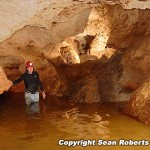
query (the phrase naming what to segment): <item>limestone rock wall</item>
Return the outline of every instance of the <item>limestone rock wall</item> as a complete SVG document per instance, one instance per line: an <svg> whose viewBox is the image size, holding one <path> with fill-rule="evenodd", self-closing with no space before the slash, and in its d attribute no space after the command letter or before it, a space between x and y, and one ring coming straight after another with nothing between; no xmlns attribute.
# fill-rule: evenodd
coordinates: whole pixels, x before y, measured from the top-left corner
<svg viewBox="0 0 150 150"><path fill-rule="evenodd" d="M26 71L25 68L25 62L29 61L29 60L33 62L35 65L35 70L39 72L41 80L44 85L44 88L46 92L51 91L50 93L56 95L58 95L60 86L59 88L60 81L59 76L56 69L55 68L42 54L40 50L42 50L38 44L39 40L36 41L36 39L34 35L32 36L35 42L29 44L34 44L29 46L25 39L29 39L27 38L22 38L22 39L18 37L15 38L16 35L13 35L15 36L11 38L2 43L0 47L1 51L0 62L0 64L5 72L8 78L9 79L13 81ZM24 88L23 83L20 84L10 89L13 91L18 92L23 92L24 90ZM46 43L44 40L43 45ZM41 41L41 45L42 47L42 43ZM28 31L27 29L26 32Z"/></svg>
<svg viewBox="0 0 150 150"><path fill-rule="evenodd" d="M0 27L1 25L0 40L3 41L0 45L0 64L5 71L9 79L14 80L22 74L25 70L24 66L26 61L30 60L35 64L35 68L39 73L42 81L47 92L51 91L50 94L59 95L60 85L60 80L59 75L56 68L52 65L53 59L58 63L62 63L61 59L60 49L57 48L62 41L69 36L73 36L83 31L86 25L91 9L91 4L87 4L87 1L84 2L68 0L66 1L62 0L57 2L53 0L49 1L45 1L33 0L28 3L23 1L1 2L2 6L1 13L6 15L1 15L1 20ZM23 83L19 85L12 88L13 91L20 92L24 91ZM5 6L9 6L9 10Z"/></svg>
<svg viewBox="0 0 150 150"><path fill-rule="evenodd" d="M135 91L130 100L127 106L125 107L124 112L128 114L133 116L143 122L150 125L150 97L150 78L147 78L140 88L139 89Z"/></svg>
<svg viewBox="0 0 150 150"><path fill-rule="evenodd" d="M150 27L150 22L146 20L150 19L149 10L144 10L146 11L136 9L130 10L124 10L121 6L117 5L118 6L101 5L103 6L97 7L92 9L91 14L90 13L88 24L84 32L86 34L92 35L96 35L96 37L92 43L91 47L91 54L101 57L103 53L104 54L105 54L109 53L106 51L111 51L110 47L111 48L115 50L119 50L120 51L128 49L135 41L141 37L143 37L141 39L149 34L150 32L149 25Z"/></svg>
<svg viewBox="0 0 150 150"><path fill-rule="evenodd" d="M131 48L126 52L123 58L122 63L124 67L123 75L120 80L120 81L124 86L126 88L131 90L135 90L144 82L146 78L150 76L150 35L148 35L144 37L143 36L139 37L139 40L137 36L137 40L133 43Z"/></svg>
<svg viewBox="0 0 150 150"><path fill-rule="evenodd" d="M27 25L42 27L49 29L52 27L50 26L56 26L55 32L60 32L59 28L63 25L67 27L68 26L72 26L72 25L77 22L74 20L72 16L74 16L78 21L81 17L82 19L82 23L80 20L78 23L78 29L76 30L80 30L79 28L85 23L83 20L85 19L82 17L88 15L83 11L87 8L91 7L96 6L102 3L108 4L112 6L117 4L121 6L126 9L131 9L135 8L140 9L145 9L150 8L150 3L149 1L129 0L113 0L109 1L105 0L101 1L97 0L83 0L85 1L77 0L63 0L59 1L51 0L32 0L26 1L14 0L12 1L0 1L1 8L0 13L0 21L1 19L0 26L0 42L1 42L10 37L13 33ZM67 34L66 35L70 32L72 33L75 31L71 30L66 30ZM58 26L57 23L58 21L60 21ZM60 33L62 37L64 35ZM69 18L68 16L70 16L70 20ZM77 14L79 15L74 15ZM66 23L68 22L69 24Z"/></svg>
<svg viewBox="0 0 150 150"><path fill-rule="evenodd" d="M12 86L12 82L9 80L7 78L1 66L0 69L0 94L1 94L5 91L6 91Z"/></svg>
<svg viewBox="0 0 150 150"><path fill-rule="evenodd" d="M58 40L61 40L67 36L69 36L78 32L82 31L84 28L84 23L85 25L90 11L88 8L91 6L87 4L87 1L83 2L78 1L66 0L57 1L53 0L44 0L46 1L41 0L23 1L16 0L14 1L1 1L0 4L2 9L0 11L1 16L0 19L1 20L0 27L0 42L1 42L8 38L14 33L20 29L27 25L45 28L51 32L50 36L53 38L53 41L58 42ZM66 32L66 34L63 33ZM81 20L83 21L78 21Z"/></svg>
<svg viewBox="0 0 150 150"><path fill-rule="evenodd" d="M99 86L98 81L94 75L87 75L86 77L79 81L79 83L75 85L74 89L74 93L72 94L70 100L71 98L71 101L79 103L88 103L101 102L99 90Z"/></svg>

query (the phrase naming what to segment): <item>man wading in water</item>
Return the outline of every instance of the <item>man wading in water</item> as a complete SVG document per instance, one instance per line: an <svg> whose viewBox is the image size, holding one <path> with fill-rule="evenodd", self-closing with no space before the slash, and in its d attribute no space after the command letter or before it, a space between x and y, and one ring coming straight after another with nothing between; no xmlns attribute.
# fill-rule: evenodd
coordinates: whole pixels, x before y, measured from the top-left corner
<svg viewBox="0 0 150 150"><path fill-rule="evenodd" d="M29 60L26 64L26 72L24 73L17 79L13 82L13 85L15 85L19 83L23 80L25 85L25 101L26 105L31 105L33 103L39 103L39 94L38 89L39 87L42 92L42 96L44 100L46 97L46 95L44 91L43 86L40 80L39 75L35 70L34 72L34 66L32 62L30 61Z"/></svg>

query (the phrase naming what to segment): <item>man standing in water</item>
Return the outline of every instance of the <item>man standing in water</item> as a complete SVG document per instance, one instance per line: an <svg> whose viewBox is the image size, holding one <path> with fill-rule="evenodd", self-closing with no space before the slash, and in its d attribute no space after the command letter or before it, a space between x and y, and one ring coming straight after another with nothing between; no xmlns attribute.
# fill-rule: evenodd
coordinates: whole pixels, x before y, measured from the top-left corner
<svg viewBox="0 0 150 150"><path fill-rule="evenodd" d="M22 81L24 81L25 87L25 101L26 105L31 105L33 103L38 103L39 101L39 94L38 89L39 87L42 92L42 96L44 100L46 97L46 95L44 91L43 86L40 80L39 75L35 70L34 72L34 64L30 61L29 60L26 64L26 72L24 73L17 79L13 82L13 85L15 85L21 82Z"/></svg>

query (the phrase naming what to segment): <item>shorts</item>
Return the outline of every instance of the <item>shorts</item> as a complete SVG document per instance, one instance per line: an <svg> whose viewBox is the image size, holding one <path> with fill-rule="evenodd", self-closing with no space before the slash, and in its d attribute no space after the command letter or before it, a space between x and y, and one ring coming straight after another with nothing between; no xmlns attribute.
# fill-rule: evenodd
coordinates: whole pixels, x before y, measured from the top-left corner
<svg viewBox="0 0 150 150"><path fill-rule="evenodd" d="M32 93L25 92L25 101L26 105L29 105L36 102L39 102L39 92L34 93L36 94L30 94Z"/></svg>

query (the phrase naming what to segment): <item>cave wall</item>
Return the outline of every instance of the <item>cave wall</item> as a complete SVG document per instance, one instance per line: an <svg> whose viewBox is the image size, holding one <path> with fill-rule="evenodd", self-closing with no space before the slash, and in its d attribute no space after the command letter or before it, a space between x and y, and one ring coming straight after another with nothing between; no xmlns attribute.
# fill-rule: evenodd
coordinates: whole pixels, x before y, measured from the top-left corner
<svg viewBox="0 0 150 150"><path fill-rule="evenodd" d="M100 61L103 56L108 62L111 67L107 67L107 62L105 67L100 69L104 71L99 70L97 66L95 66L95 62L93 60L93 67L97 68L97 72L99 72L99 77L96 78L100 82L98 89L100 89L100 96L102 101L129 101L133 91L137 89L144 81L149 75L149 41L149 20L150 16L149 14L149 10L139 10L135 9L131 10L124 10L121 6L117 5L113 6L103 5L92 9L88 22L87 26L84 31L83 35L97 35L91 45L91 54L83 54L79 57L83 56L89 59L93 55L99 58L95 61ZM81 90L81 94L84 90L78 86L83 82L82 77L79 82L76 86L78 87L77 94ZM112 58L115 57L114 52L119 55L120 53L121 58L117 60ZM85 76L85 78L92 76L88 73L91 71L91 74L96 74L91 69ZM76 75L72 75L74 79L78 73L81 74L80 70ZM84 84L83 85L87 82L84 79ZM100 75L103 74L103 76Z"/></svg>
<svg viewBox="0 0 150 150"><path fill-rule="evenodd" d="M100 58L103 54L106 56L113 51L111 50L117 51L121 53L125 53L124 57L122 58L122 62L124 70L123 76L121 77L120 82L126 87L134 90L142 83L145 78L149 76L149 47L150 27L149 29L150 23L150 17L149 10L138 10L140 9L125 10L119 6L109 6L93 8L89 17L88 24L84 32L90 35L92 34L96 36L91 46L91 54L92 54Z"/></svg>
<svg viewBox="0 0 150 150"><path fill-rule="evenodd" d="M57 59L61 64L60 51L57 51L57 45L67 37L82 32L84 29L88 20L88 16L91 9L90 5L86 4L83 8L83 3L79 2L65 1L55 3L54 1L44 1L46 2L40 1L29 2L30 6L27 10L28 4L23 5L22 1L19 6L16 3L10 3L13 12L12 15L16 15L20 12L21 8L17 8L22 4L23 10L21 14L22 17L22 13L26 14L17 24L11 31L12 34L11 37L1 42L0 47L0 64L3 68L5 70L6 74L9 79L13 80L20 76L25 70L24 63L29 60L35 64L35 68L39 73L42 81L44 85L46 91L51 91L50 93L55 95L59 95L60 84L60 80L59 75L56 70L56 69L48 59ZM11 89L17 92L22 92L24 88L22 84ZM3 31L1 36L1 40L9 36ZM10 15L10 11L8 11L6 16L11 20L11 25L13 26L14 21L10 19L7 15ZM30 15L23 12L26 10L31 11ZM5 25L5 28L9 31L10 26ZM3 14L6 10L2 10ZM32 8L33 7L36 9L32 10ZM4 28L4 24L0 24L3 26ZM76 6L80 5L81 7ZM16 11L14 11L15 7Z"/></svg>
<svg viewBox="0 0 150 150"><path fill-rule="evenodd" d="M94 8L93 12L96 16L101 15L95 18L91 16L91 22L89 18L88 26L85 31L86 33L91 34L97 34L97 38L95 40L92 44L92 48L91 50L93 54L101 57L103 54L107 56L107 51L110 48L114 49L116 52L122 54L121 61L117 61L120 63L121 69L119 72L115 72L121 75L116 77L112 74L109 79L106 75L112 71L114 71L113 67L109 68L112 70L110 72L108 71L104 77L104 79L99 79L100 85L99 85L101 101L110 101L113 99L112 101L129 101L127 105L124 110L125 113L132 116L145 123L150 125L150 117L149 106L150 98L148 85L149 87L150 63L150 27L149 29L150 24L149 19L150 21L150 13L149 9L143 10L138 9L126 10L123 9L119 6L109 7L109 6L104 9ZM99 39L99 35L103 37L103 41L98 42L100 38ZM107 26L103 26L103 23L106 22ZM99 50L99 54L96 50L98 46ZM107 68L103 71L106 72ZM105 87L106 84L110 85ZM115 62L113 61L111 64Z"/></svg>
<svg viewBox="0 0 150 150"><path fill-rule="evenodd" d="M85 19L87 19L87 17L88 13L85 11L89 11L86 9L89 8L89 4L87 4L87 1L83 2L78 1L66 0L59 1L49 0L41 1L43 0L37 0L27 1L29 2L16 0L14 1L1 1L0 4L2 9L0 11L1 16L0 21L1 19L0 28L0 42L1 42L8 38L14 33L20 29L27 25L39 27L43 27L51 31L51 35L54 41L60 40L62 38L68 34L72 34L78 30L80 31L82 30L82 26L86 23ZM66 34L61 33L61 31L66 31ZM64 26L64 30L59 30L63 27L61 26ZM74 30L70 30L71 25ZM57 35L59 32L60 36L58 37ZM82 21L78 21L81 19L82 17Z"/></svg>
<svg viewBox="0 0 150 150"><path fill-rule="evenodd" d="M150 89L149 90L150 86L150 78L147 78L144 82L133 94L129 102L126 107L125 107L123 111L127 114L132 116L145 123L146 124L150 125L150 108L149 110L150 106L150 91L149 93Z"/></svg>
<svg viewBox="0 0 150 150"><path fill-rule="evenodd" d="M97 7L92 9L87 26L84 32L87 34L92 35L96 35L96 37L93 42L92 44L91 53L93 54L100 55L100 58L102 54L106 53L106 47L116 49L121 51L122 50L128 49L135 41L136 40L141 38L141 39L145 36L149 35L150 31L149 26L150 26L149 17L150 19L149 10L141 10L137 9L127 10L123 9L122 7L118 5L112 6L107 5L103 5L99 7Z"/></svg>
<svg viewBox="0 0 150 150"><path fill-rule="evenodd" d="M2 68L1 66L0 68L0 94L3 94L4 91L8 91L9 90L9 86L10 88L12 84L11 81L8 80L5 73Z"/></svg>
<svg viewBox="0 0 150 150"><path fill-rule="evenodd" d="M99 6L93 7L91 11L91 5L87 5L76 10L77 6L75 5L68 4L68 7L65 7L66 3L60 11L56 10L57 16L51 21L48 13L50 10L49 6L41 12L40 10L34 18L32 18L32 22L36 21L37 25L27 25L22 28L14 33L11 37L0 44L1 54L1 64L6 72L8 77L13 80L18 76L25 71L24 67L24 63L28 60L33 61L36 65L35 69L39 71L43 81L46 80L45 85L47 90L53 90L55 94L59 91L61 82L60 72L57 68L57 64L61 65L63 62L62 57L60 51L60 47L64 44L60 43L67 38L66 37L77 35L77 34L82 32L89 35L96 35L91 45L91 55L86 55L83 57L87 60L93 56L100 58L104 55L108 58L113 57L114 52L121 53L126 53L122 59L123 71L123 75L119 80L118 76L117 79L111 79L114 80L119 81L118 86L118 94L121 89L120 85L123 85L126 89L129 85L129 88L137 88L142 82L146 76L142 76L141 71L142 73L143 66L142 68L143 63L147 64L148 60L148 55L149 51L145 47L144 60L142 55L140 59L138 55L138 60L141 59L141 64L136 64L135 58L132 54L129 56L132 50L136 45L135 41L142 40L143 44L140 49L143 51L144 44L145 44L148 39L149 33L149 17L149 10L137 10L139 9L126 10L119 5L115 5L99 4ZM134 73L138 74L136 73L139 72L137 79L133 79ZM146 75L149 69L149 68L144 65L145 70L148 70L144 74ZM44 74L45 71L51 72L48 75ZM134 65L135 63L137 70L133 69ZM117 89L117 86L111 89L114 93L113 89ZM83 3L77 3L82 6L83 6ZM39 21L41 25L44 26L38 26ZM49 16L46 19L46 14ZM3 59L7 57L7 60ZM126 63L128 59L128 64ZM41 20L38 18L42 18Z"/></svg>
<svg viewBox="0 0 150 150"><path fill-rule="evenodd" d="M53 1L55 0L33 0L28 2L16 0L17 1L0 1L1 8L0 13L0 65L4 71L1 75L2 79L5 72L8 79L13 80L20 76L25 70L24 64L28 60L34 61L35 69L39 72L46 91L50 94L62 96L61 95L69 96L72 101L86 103L99 102L130 101L126 112L138 118L145 123L149 122L149 96L146 88L147 86L150 69L150 43L150 27L150 15L149 11L150 5L149 1L130 0L106 1L101 2L96 0L87 1L71 0ZM75 44L71 41L70 43L68 42L80 33L86 35L91 35L95 37L91 44L91 53L80 56L79 57L77 51L75 55L79 60L74 62L76 63L85 62L80 64L70 65L66 64L64 59L61 54L60 48L64 46L63 43L67 42L70 44ZM23 92L23 83L11 89L16 92ZM5 84L1 86L1 93L9 88L10 84L5 86ZM145 105L141 104L139 96L143 94L142 101ZM141 94L144 89L147 92ZM75 49L70 49L75 52Z"/></svg>

